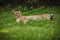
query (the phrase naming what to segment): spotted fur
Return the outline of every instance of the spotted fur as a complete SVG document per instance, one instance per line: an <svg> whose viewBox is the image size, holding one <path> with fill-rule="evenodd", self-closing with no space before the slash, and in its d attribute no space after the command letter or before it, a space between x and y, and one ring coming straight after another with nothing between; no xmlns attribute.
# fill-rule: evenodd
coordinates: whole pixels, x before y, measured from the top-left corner
<svg viewBox="0 0 60 40"><path fill-rule="evenodd" d="M29 19L35 20L40 19L46 19L50 20L53 19L53 14L48 14L36 15L26 16L22 16L20 11L15 11L15 13L14 13L17 18L16 19L17 22L22 21L23 21L24 25L25 24L29 21Z"/></svg>

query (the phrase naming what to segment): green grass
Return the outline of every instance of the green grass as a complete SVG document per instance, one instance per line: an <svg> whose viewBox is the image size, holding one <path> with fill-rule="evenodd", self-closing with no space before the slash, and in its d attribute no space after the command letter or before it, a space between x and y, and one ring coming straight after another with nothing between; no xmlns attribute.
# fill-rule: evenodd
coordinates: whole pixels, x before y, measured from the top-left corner
<svg viewBox="0 0 60 40"><path fill-rule="evenodd" d="M54 14L54 18L53 21L47 20L39 20L33 21L35 20L30 20L26 23L28 24L23 24L23 22L21 22L17 23L15 20L14 16L12 12L12 10L8 12L3 11L1 12L0 13L1 13L0 16L0 40L60 40L59 37L60 39L60 30L59 32L60 28L59 26L60 26L59 18L60 14L59 16L60 11L58 10L60 10L59 7L54 7L48 8L50 7L46 8L41 8L30 10L31 11L22 12L22 15L36 15L48 13L53 13Z"/></svg>

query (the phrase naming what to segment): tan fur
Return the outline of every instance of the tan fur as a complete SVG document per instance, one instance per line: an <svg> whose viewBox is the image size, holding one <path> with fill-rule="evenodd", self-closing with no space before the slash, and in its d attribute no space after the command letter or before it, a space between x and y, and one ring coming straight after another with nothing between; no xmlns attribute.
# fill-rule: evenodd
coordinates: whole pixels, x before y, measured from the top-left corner
<svg viewBox="0 0 60 40"><path fill-rule="evenodd" d="M26 22L30 20L29 19L35 20L40 19L46 19L50 20L50 16L52 15L48 14L38 15L27 16L23 16L22 17L21 12L17 11L15 11L15 15L16 15L20 17L16 19L17 22L22 21L23 21L24 24L28 23ZM21 16L19 16L19 15L20 15Z"/></svg>
<svg viewBox="0 0 60 40"><path fill-rule="evenodd" d="M20 15L21 17L21 11L17 11L13 10L13 12L15 16L19 16Z"/></svg>

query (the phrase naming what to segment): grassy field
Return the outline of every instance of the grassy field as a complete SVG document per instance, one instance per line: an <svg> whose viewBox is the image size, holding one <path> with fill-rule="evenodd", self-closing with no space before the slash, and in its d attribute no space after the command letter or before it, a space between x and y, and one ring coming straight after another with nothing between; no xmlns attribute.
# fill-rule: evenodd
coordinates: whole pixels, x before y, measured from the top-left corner
<svg viewBox="0 0 60 40"><path fill-rule="evenodd" d="M47 20L39 20L33 21L35 20L30 20L26 23L28 24L23 24L23 22L21 22L17 23L15 20L15 18L13 14L12 10L8 11L0 11L0 40L60 40L60 30L59 32L60 28L59 25L60 27L60 21L59 23L60 19L59 21L60 13L59 15L60 11L60 8L58 7L50 7L52 8L46 7L48 8L39 8L28 11L22 12L22 15L37 15L41 14L50 13L54 14L54 18L53 21Z"/></svg>

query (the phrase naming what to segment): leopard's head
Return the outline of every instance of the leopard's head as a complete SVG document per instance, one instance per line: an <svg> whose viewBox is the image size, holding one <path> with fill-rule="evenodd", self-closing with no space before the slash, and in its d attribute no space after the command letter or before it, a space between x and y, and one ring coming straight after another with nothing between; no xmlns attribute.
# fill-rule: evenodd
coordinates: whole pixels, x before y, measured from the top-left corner
<svg viewBox="0 0 60 40"><path fill-rule="evenodd" d="M13 10L14 15L16 19L20 17L21 15L21 11L17 10Z"/></svg>

